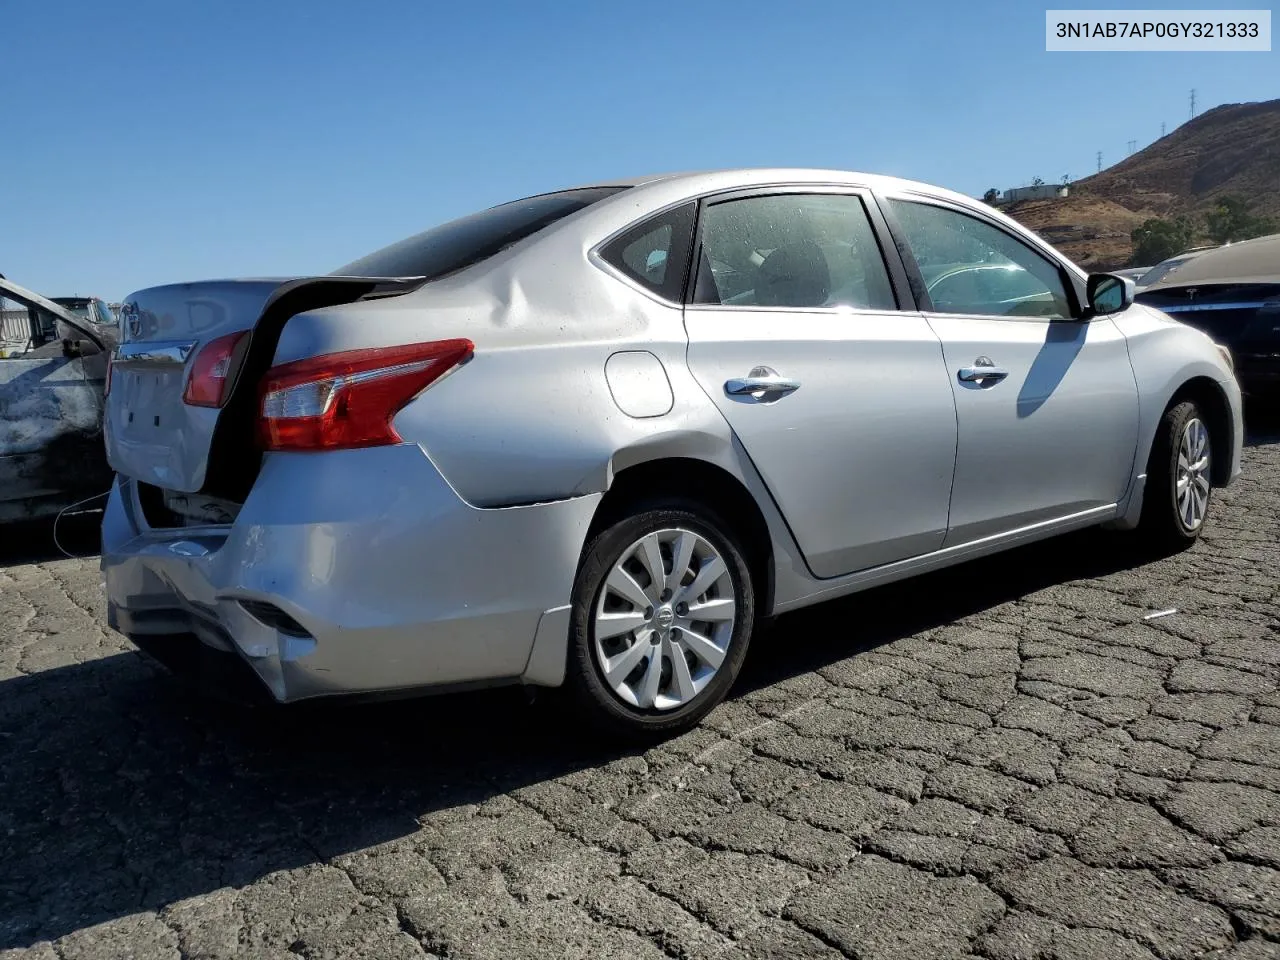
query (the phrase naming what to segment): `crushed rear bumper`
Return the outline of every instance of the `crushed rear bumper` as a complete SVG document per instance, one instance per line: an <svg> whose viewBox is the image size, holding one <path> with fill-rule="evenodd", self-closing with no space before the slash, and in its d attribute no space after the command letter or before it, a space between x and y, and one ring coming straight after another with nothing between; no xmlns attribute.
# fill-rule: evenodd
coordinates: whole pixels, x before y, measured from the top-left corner
<svg viewBox="0 0 1280 960"><path fill-rule="evenodd" d="M374 693L507 682L559 683L571 589L581 549L600 495L526 506L478 509L461 500L417 445L316 454L268 455L256 484L233 525L153 529L146 523L133 481L116 480L104 518L102 563L111 625L156 656L167 638L197 637L204 646L240 657L279 702L336 694Z"/></svg>

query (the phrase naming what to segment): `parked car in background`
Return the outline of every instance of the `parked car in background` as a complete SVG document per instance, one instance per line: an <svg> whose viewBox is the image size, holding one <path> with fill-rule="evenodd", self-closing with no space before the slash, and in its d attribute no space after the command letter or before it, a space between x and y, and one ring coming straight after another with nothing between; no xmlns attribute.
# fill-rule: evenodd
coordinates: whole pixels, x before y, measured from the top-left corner
<svg viewBox="0 0 1280 960"><path fill-rule="evenodd" d="M94 494L105 493L111 482L102 436L102 418L108 354L117 337L115 322L100 322L0 277L0 523L48 517Z"/></svg>
<svg viewBox="0 0 1280 960"><path fill-rule="evenodd" d="M1184 265L1208 250L1217 248L1214 246L1202 246L1188 249L1149 268L1135 279L1135 285L1138 292L1172 274Z"/></svg>
<svg viewBox="0 0 1280 960"><path fill-rule="evenodd" d="M1140 278L1150 271L1151 267L1140 267L1138 268L1127 268L1111 271L1112 275L1133 281L1136 285Z"/></svg>
<svg viewBox="0 0 1280 960"><path fill-rule="evenodd" d="M105 300L97 297L51 297L52 301L62 306L79 319L87 321L110 348L114 348L118 340L118 319L111 307Z"/></svg>
<svg viewBox="0 0 1280 960"><path fill-rule="evenodd" d="M1280 384L1280 234L1238 242L1204 251L1142 288L1137 299L1209 334L1216 341L1231 349L1239 382L1248 393L1273 392Z"/></svg>
<svg viewBox="0 0 1280 960"><path fill-rule="evenodd" d="M108 457L118 474L104 518L102 559L110 624L165 661L189 643L234 657L278 700L505 683L569 687L598 724L623 733L665 733L689 727L723 698L737 676L757 619L1077 528L1110 522L1167 549L1190 545L1202 530L1213 489L1239 474L1242 440L1239 392L1225 354L1203 334L1131 301L1130 282L1085 273L1025 229L985 204L921 183L835 171L748 170L650 178L548 193L491 208L402 241L320 277L177 284L130 295L105 416Z"/></svg>

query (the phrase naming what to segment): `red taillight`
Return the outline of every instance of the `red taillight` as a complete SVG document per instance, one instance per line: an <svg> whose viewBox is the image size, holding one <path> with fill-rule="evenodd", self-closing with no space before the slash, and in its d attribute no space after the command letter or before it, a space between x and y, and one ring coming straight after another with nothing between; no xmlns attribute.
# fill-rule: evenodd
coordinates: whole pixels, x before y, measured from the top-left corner
<svg viewBox="0 0 1280 960"><path fill-rule="evenodd" d="M109 396L112 379L112 369L113 365L111 357L108 357L105 374L104 393L104 397Z"/></svg>
<svg viewBox="0 0 1280 960"><path fill-rule="evenodd" d="M214 339L201 348L193 361L182 399L187 405L218 408L224 404L228 396L230 382L229 377L238 346L249 331L240 331Z"/></svg>
<svg viewBox="0 0 1280 960"><path fill-rule="evenodd" d="M266 450L312 451L394 444L403 441L390 421L415 396L472 354L475 345L468 339L454 339L403 346L346 351L287 363L269 370L262 385L258 431L260 444Z"/></svg>

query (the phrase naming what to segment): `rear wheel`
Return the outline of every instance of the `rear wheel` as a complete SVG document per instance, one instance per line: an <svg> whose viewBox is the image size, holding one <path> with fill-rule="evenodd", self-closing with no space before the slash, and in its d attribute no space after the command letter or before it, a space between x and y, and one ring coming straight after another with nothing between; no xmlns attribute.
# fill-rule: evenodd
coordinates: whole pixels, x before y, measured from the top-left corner
<svg viewBox="0 0 1280 960"><path fill-rule="evenodd" d="M1211 498L1212 445L1205 418L1195 402L1185 401L1170 407L1162 419L1150 453L1139 532L1148 543L1159 549L1176 550L1190 545L1199 537L1206 519Z"/></svg>
<svg viewBox="0 0 1280 960"><path fill-rule="evenodd" d="M615 733L630 736L671 735L693 726L724 698L741 668L755 619L754 590L744 553L725 524L711 510L690 501L675 500L641 506L600 533L589 546L574 586L567 683L581 703Z"/></svg>

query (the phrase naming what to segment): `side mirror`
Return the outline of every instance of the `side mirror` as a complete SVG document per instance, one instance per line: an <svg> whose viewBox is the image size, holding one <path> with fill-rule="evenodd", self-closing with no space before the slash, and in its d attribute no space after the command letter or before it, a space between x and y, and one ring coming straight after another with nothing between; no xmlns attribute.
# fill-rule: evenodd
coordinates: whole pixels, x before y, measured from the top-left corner
<svg viewBox="0 0 1280 960"><path fill-rule="evenodd" d="M1087 280L1087 300L1086 319L1096 316L1110 315L1121 312L1133 303L1135 286L1132 280L1109 274L1090 274Z"/></svg>

